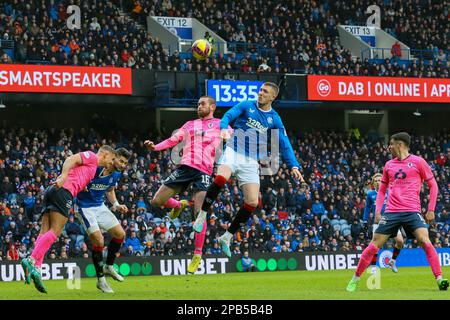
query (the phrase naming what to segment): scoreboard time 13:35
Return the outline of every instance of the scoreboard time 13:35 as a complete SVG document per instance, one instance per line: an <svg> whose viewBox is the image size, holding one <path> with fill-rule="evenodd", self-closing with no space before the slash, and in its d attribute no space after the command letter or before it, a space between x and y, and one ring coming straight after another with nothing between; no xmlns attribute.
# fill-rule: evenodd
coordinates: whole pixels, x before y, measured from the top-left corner
<svg viewBox="0 0 450 320"><path fill-rule="evenodd" d="M245 81L223 80L207 80L207 95L211 96L215 98L218 106L233 106L242 101L249 100L258 100L258 93L263 81Z"/></svg>

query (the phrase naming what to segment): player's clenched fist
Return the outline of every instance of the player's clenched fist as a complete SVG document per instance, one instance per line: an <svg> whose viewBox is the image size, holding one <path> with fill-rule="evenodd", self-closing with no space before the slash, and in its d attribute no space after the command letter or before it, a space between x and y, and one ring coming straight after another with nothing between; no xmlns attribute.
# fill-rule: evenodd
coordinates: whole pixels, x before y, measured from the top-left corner
<svg viewBox="0 0 450 320"><path fill-rule="evenodd" d="M293 168L291 171L291 172L295 179L300 180L301 180L302 183L304 183L304 181L303 177L300 172L298 168Z"/></svg>
<svg viewBox="0 0 450 320"><path fill-rule="evenodd" d="M144 143L144 144L147 149L147 150L152 151L155 149L155 145L154 142L150 141L151 140L146 140Z"/></svg>
<svg viewBox="0 0 450 320"><path fill-rule="evenodd" d="M220 133L220 137L225 140L227 140L231 137L230 133L228 129L222 129Z"/></svg>

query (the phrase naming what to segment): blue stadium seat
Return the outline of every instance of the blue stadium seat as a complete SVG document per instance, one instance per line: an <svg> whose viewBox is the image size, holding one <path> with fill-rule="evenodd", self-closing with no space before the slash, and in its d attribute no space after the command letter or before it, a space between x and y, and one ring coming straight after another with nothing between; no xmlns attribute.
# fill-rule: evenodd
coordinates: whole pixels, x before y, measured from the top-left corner
<svg viewBox="0 0 450 320"><path fill-rule="evenodd" d="M345 219L340 219L339 222L341 225L346 224L348 224L347 220Z"/></svg>
<svg viewBox="0 0 450 320"><path fill-rule="evenodd" d="M338 219L332 219L331 222L331 226L333 226L337 224L340 224Z"/></svg>
<svg viewBox="0 0 450 320"><path fill-rule="evenodd" d="M322 223L326 220L330 221L329 220L329 219L327 215L322 215L321 218L321 223Z"/></svg>
<svg viewBox="0 0 450 320"><path fill-rule="evenodd" d="M333 230L336 231L340 231L341 229L341 225L340 224L337 224L333 225Z"/></svg>
<svg viewBox="0 0 450 320"><path fill-rule="evenodd" d="M349 228L343 228L341 232L344 237L345 237L351 234L351 229Z"/></svg>

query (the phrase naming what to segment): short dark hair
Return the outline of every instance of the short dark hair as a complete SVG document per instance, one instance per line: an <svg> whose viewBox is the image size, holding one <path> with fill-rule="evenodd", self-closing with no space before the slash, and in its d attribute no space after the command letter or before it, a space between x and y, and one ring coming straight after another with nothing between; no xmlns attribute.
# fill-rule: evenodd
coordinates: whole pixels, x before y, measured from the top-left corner
<svg viewBox="0 0 450 320"><path fill-rule="evenodd" d="M411 142L411 138L409 134L406 132L398 132L400 133L393 134L391 137L391 139L397 141L402 141L404 144L405 142L406 147L409 147Z"/></svg>
<svg viewBox="0 0 450 320"><path fill-rule="evenodd" d="M115 152L118 157L125 157L123 158L129 159L131 156L131 152L125 148L122 147L117 149L116 148Z"/></svg>

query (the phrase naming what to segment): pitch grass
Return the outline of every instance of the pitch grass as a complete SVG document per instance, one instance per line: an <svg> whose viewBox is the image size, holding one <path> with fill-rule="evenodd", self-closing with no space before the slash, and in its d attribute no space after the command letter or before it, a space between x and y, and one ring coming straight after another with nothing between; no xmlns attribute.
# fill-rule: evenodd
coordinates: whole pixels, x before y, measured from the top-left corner
<svg viewBox="0 0 450 320"><path fill-rule="evenodd" d="M365 273L361 280L358 291L354 293L345 292L346 286L353 273L352 270L318 271L295 271L273 272L238 273L208 275L127 277L124 283L119 283L107 278L115 294L105 294L96 289L96 279L88 278L81 279L81 290L71 290L67 289L65 280L44 281L49 294L42 294L36 291L33 285L26 286L21 282L0 282L0 299L15 299L85 300L114 299L123 300L128 299L167 300L201 299L206 300L223 299L236 300L240 299L253 300L262 300L266 299L277 300L304 300L329 299L348 300L352 299L363 300L394 299L410 300L414 299L427 300L450 299L450 291L439 291L429 267L406 268L399 268L399 273L395 274L389 269L381 269L381 290L369 290L366 285L369 274ZM450 275L450 267L443 267L443 275Z"/></svg>

